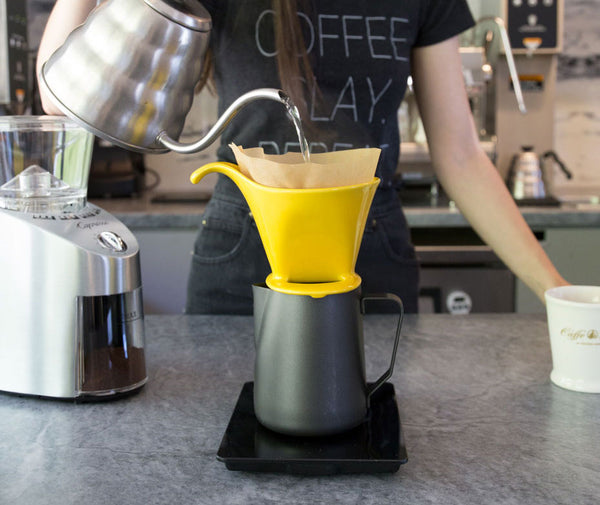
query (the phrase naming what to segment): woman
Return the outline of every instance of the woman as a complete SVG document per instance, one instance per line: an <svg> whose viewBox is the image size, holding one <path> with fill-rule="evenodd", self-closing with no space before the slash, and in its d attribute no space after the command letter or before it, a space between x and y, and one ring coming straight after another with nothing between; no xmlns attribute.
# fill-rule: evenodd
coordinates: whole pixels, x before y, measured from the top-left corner
<svg viewBox="0 0 600 505"><path fill-rule="evenodd" d="M219 97L220 113L243 92L262 87L284 88L298 105L312 152L371 146L382 148L377 175L382 181L373 202L356 268L363 281L364 292L394 292L402 298L408 311L417 311L418 267L404 215L392 181L399 158L399 134L396 114L406 88L407 77L411 75L437 178L482 239L489 244L510 269L533 290L542 301L545 289L566 283L554 267L527 226L493 164L480 147L464 87L457 35L474 24L465 0L359 1L326 0L301 2L281 0L257 0L238 2L231 0L203 0L214 21L207 66ZM252 313L251 283L263 281L270 270L251 215L241 194L230 180L221 176L206 210L195 247L188 289L187 313ZM235 161L228 145L232 141L245 147L263 146L269 154L299 149L297 137L280 104L259 102L246 106L224 133L218 155L221 160ZM49 20L40 48L38 61L42 63L96 4L91 0L58 0ZM56 112L44 101L47 112Z"/></svg>

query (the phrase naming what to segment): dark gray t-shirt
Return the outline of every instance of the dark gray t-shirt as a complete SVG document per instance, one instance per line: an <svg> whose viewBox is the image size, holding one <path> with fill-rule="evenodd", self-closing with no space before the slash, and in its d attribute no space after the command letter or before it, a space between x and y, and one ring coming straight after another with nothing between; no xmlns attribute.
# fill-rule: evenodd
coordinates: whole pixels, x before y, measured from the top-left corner
<svg viewBox="0 0 600 505"><path fill-rule="evenodd" d="M397 111L405 92L407 79L410 72L410 52L412 47L430 45L454 36L473 25L473 20L465 0L323 0L308 2L308 11L299 13L308 53L320 94L308 92L306 113L302 120L306 125L308 140L312 153L370 146L382 148L377 174L385 183L390 181L397 168L400 139L397 120ZM202 0L213 18L212 45L215 57L215 77L221 113L239 96L250 90L263 87L281 87L278 77L273 29L273 13L270 0ZM228 145L231 141L244 147L263 146L266 152L276 154L299 150L298 138L283 106L275 102L259 101L244 108L223 133L221 146L218 152L221 160L235 161ZM308 90L315 89L314 83L309 83Z"/></svg>
<svg viewBox="0 0 600 505"><path fill-rule="evenodd" d="M309 91L303 120L312 151L327 151L368 146L382 148L377 174L382 180L371 208L356 265L364 293L387 292L400 296L408 313L417 311L418 289L418 267L407 224L391 181L397 166L400 141L397 120L397 110L404 94L410 67L411 48L436 43L455 35L472 25L472 18L464 0L298 0L298 6L308 2L308 9L299 13L309 56L319 89L319 100L314 100ZM252 313L251 284L265 280L270 268L243 196L231 180L221 176L206 210L195 245L188 289L187 313ZM261 87L281 88L278 76L273 31L273 14L270 0L201 0L213 16L212 46L215 57L215 77L221 112L243 93ZM251 103L238 114L223 133L219 156L222 160L235 161L228 143L233 142L244 147L263 146L270 154L299 149L297 137L282 105L271 100ZM444 75L439 75L439 85L444 86Z"/></svg>

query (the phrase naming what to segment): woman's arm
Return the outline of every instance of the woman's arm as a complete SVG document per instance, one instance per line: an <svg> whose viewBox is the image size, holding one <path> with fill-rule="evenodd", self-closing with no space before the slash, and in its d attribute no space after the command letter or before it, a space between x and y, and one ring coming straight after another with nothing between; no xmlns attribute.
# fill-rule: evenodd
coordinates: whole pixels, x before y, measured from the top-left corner
<svg viewBox="0 0 600 505"><path fill-rule="evenodd" d="M456 203L463 214L483 240L489 245L509 268L544 302L544 290L567 283L557 271L524 220L518 208L495 167L481 148L469 106L463 80L458 41L456 37L438 44L414 49L412 74L417 101L424 125L436 174L446 192Z"/></svg>
<svg viewBox="0 0 600 505"><path fill-rule="evenodd" d="M90 12L96 5L96 0L57 0L49 17L39 47L37 56L36 75L39 75L42 66L58 47L62 45L66 38L72 30L84 22ZM42 88L40 89L41 95L42 107L47 114L63 114L47 99Z"/></svg>

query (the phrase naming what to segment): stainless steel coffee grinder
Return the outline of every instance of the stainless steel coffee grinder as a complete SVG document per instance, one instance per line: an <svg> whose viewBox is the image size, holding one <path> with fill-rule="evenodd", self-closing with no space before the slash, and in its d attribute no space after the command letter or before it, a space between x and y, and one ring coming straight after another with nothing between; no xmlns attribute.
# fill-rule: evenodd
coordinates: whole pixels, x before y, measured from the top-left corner
<svg viewBox="0 0 600 505"><path fill-rule="evenodd" d="M47 116L0 116L0 229L3 235L0 257L3 281L0 285L0 391L56 398L112 398L139 389L146 381L142 300L138 244L132 233L112 215L86 201L87 184L94 137L67 118Z"/></svg>

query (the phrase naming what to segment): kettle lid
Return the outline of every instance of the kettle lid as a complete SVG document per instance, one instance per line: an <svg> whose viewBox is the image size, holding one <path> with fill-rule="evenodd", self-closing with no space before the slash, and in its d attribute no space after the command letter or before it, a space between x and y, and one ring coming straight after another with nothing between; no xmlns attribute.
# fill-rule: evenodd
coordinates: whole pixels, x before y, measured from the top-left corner
<svg viewBox="0 0 600 505"><path fill-rule="evenodd" d="M533 146L529 145L521 146L521 152L516 155L516 160L520 163L527 163L537 165L539 166L540 161L539 157L535 152Z"/></svg>
<svg viewBox="0 0 600 505"><path fill-rule="evenodd" d="M173 21L187 28L201 32L209 32L212 27L212 23L211 16L198 0L144 0L145 3L158 12Z"/></svg>

